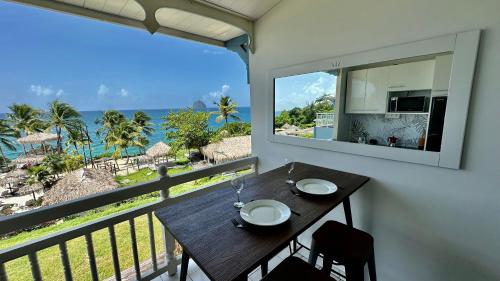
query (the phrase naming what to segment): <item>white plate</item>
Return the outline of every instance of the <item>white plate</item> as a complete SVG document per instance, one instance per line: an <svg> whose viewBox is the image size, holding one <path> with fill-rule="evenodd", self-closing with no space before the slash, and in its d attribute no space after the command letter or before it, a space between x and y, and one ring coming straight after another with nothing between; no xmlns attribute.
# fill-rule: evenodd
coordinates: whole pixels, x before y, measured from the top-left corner
<svg viewBox="0 0 500 281"><path fill-rule="evenodd" d="M325 180L312 178L307 178L309 179L303 179L297 182L296 186L298 190L304 193L316 195L327 195L332 194L338 190L337 186L333 183Z"/></svg>
<svg viewBox="0 0 500 281"><path fill-rule="evenodd" d="M290 217L291 213L290 208L286 205L278 201L274 200L266 200L256 200L245 204L245 205L240 211L240 215L242 219L251 224L261 226L271 226L278 225L287 221Z"/></svg>

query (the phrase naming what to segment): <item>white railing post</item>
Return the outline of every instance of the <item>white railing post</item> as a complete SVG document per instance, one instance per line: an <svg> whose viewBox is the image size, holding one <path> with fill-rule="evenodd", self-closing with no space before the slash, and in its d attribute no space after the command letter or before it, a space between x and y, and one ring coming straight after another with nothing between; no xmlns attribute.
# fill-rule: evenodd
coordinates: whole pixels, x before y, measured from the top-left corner
<svg viewBox="0 0 500 281"><path fill-rule="evenodd" d="M175 240L171 233L163 226L163 232L165 248L165 256L167 264L167 270L169 275L172 276L176 274L177 270L177 262L175 254ZM158 167L158 173L161 178L168 178L167 170L168 170L166 165L162 165ZM169 198L169 191L168 187L160 190L160 195L162 200L165 200Z"/></svg>

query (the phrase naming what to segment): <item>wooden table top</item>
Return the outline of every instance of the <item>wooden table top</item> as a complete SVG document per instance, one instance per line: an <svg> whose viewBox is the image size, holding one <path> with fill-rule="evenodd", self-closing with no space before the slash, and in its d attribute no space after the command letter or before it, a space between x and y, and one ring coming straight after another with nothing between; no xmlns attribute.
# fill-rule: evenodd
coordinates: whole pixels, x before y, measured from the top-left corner
<svg viewBox="0 0 500 281"><path fill-rule="evenodd" d="M241 229L237 228L232 224L231 219L235 217L238 221L243 222L233 205L236 200L235 191L230 187L221 189L179 202L156 211L156 216L172 234L190 256L211 280L223 281L232 280L249 273L263 262L271 258L284 248L292 240L347 198L370 179L367 177L302 163L295 163L295 169L292 174L295 181L306 178L317 178L334 182L340 189L332 195L324 197L296 196L290 192L290 187L284 182L287 178L287 170L283 167L267 172L246 180L246 186L241 194L242 202L260 199L273 199L282 202L301 215L292 214L288 222L279 226L269 227L249 227Z"/></svg>

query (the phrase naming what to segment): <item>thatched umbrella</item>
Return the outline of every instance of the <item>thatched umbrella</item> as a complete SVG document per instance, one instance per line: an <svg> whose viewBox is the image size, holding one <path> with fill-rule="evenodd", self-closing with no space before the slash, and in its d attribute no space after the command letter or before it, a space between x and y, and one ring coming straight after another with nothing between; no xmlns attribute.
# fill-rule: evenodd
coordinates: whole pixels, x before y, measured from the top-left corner
<svg viewBox="0 0 500 281"><path fill-rule="evenodd" d="M114 179L111 173L105 170L91 169L84 168L70 173L60 180L48 191L44 193L43 205L50 205L65 201L76 199L89 195L105 191L111 190L119 186L118 184Z"/></svg>
<svg viewBox="0 0 500 281"><path fill-rule="evenodd" d="M146 155L154 159L161 158L159 157L164 157L168 155L171 149L172 148L163 142L158 142L149 149L146 151Z"/></svg>
<svg viewBox="0 0 500 281"><path fill-rule="evenodd" d="M229 161L239 159L251 155L251 136L241 136L235 137L225 138L221 141L214 143L205 146L200 149L203 155L209 159L209 160L213 160L217 163Z"/></svg>
<svg viewBox="0 0 500 281"><path fill-rule="evenodd" d="M21 155L16 159L11 162L12 163L17 165L18 164L24 165L26 164L37 165L42 163L45 158L46 157L41 155L35 156L29 156Z"/></svg>
<svg viewBox="0 0 500 281"><path fill-rule="evenodd" d="M45 142L54 141L56 141L58 138L57 134L46 133L40 132L42 133L34 133L18 139L17 141L21 144L23 145L24 151L26 155L25 145L28 144L32 145L33 144L41 144L45 152Z"/></svg>
<svg viewBox="0 0 500 281"><path fill-rule="evenodd" d="M20 188L19 189L17 192L20 196L22 196L30 194L33 196L33 200L37 200L36 199L35 193L44 189L43 185L39 183L35 183L31 185L25 185Z"/></svg>
<svg viewBox="0 0 500 281"><path fill-rule="evenodd" d="M20 169L16 169L7 173L1 180L0 178L0 185L3 186L7 186L12 192L12 185L16 184L23 180L24 180L28 177L28 173L27 170Z"/></svg>
<svg viewBox="0 0 500 281"><path fill-rule="evenodd" d="M172 148L163 142L158 142L149 149L146 151L146 155L153 158L167 156L171 149Z"/></svg>

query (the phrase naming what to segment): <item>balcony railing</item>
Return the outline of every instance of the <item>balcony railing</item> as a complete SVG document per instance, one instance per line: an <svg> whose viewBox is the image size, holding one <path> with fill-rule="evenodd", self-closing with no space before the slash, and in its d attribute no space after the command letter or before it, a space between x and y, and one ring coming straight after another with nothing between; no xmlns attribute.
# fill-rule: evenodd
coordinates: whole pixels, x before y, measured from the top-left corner
<svg viewBox="0 0 500 281"><path fill-rule="evenodd" d="M332 113L327 113L318 113L316 114L315 125L317 127L333 127L334 125L334 121L335 115L332 111Z"/></svg>
<svg viewBox="0 0 500 281"><path fill-rule="evenodd" d="M160 167L158 179L150 182L129 187L121 188L42 208L23 213L0 218L0 235L6 234L39 225L51 221L94 209L160 190L161 199L155 202L112 215L65 230L7 248L0 250L0 281L8 280L5 264L10 261L27 256L30 264L33 280L42 280L43 276L40 269L37 252L58 245L60 258L66 281L73 280L73 276L67 246L68 241L76 238L83 237L86 244L88 264L92 280L98 281L98 269L93 244L92 233L104 229L108 229L115 279L121 280L120 260L117 248L117 236L115 232L115 225L128 221L135 276L137 280L150 280L166 272L174 276L180 258L175 255L175 241L171 234L164 228L163 233L166 263L160 264L157 258L157 251L154 236L153 212L157 209L172 203L178 202L227 186L227 181L208 186L202 189L175 197L170 197L169 189L177 185L224 172L254 166L253 173L247 176L257 175L257 157L251 157L246 158L170 177L167 173L166 167ZM134 219L143 215L147 216L152 269L145 272L141 272L137 243L136 228Z"/></svg>

